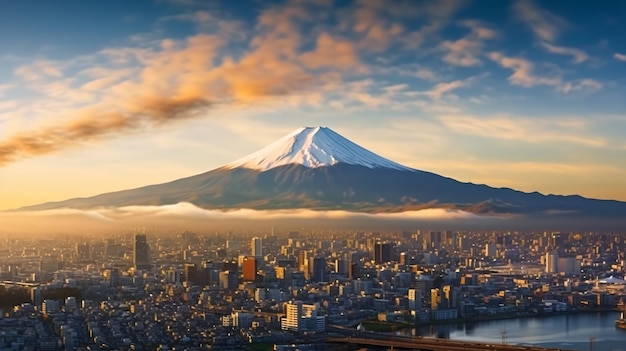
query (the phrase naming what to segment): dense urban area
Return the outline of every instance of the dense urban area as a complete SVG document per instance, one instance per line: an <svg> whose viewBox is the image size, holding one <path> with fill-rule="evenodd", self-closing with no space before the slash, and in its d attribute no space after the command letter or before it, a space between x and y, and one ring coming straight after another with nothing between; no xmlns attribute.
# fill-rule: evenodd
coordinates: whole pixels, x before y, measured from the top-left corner
<svg viewBox="0 0 626 351"><path fill-rule="evenodd" d="M624 280L626 236L606 233L578 232L431 231L427 230L374 232L342 230L275 232L271 228L265 233L162 233L140 230L109 236L61 236L48 238L8 235L0 240L0 350L244 350L264 345L270 349L300 341L321 341L320 336L366 330L383 331L414 325L556 314L615 309L626 296Z"/></svg>

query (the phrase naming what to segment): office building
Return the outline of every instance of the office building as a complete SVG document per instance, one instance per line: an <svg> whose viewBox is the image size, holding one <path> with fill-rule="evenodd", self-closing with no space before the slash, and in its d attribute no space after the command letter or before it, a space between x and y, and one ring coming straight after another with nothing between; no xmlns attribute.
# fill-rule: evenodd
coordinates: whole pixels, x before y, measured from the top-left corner
<svg viewBox="0 0 626 351"><path fill-rule="evenodd" d="M246 281L256 281L257 279L257 269L258 271L257 263L257 259L254 257L245 257L242 264L243 276L243 280Z"/></svg>
<svg viewBox="0 0 626 351"><path fill-rule="evenodd" d="M327 282L328 278L326 270L326 261L324 257L315 257L314 259L313 257L312 270L312 280L315 282Z"/></svg>
<svg viewBox="0 0 626 351"><path fill-rule="evenodd" d="M150 267L149 248L145 234L135 234L133 244L133 253L134 265L135 269L149 269Z"/></svg>
<svg viewBox="0 0 626 351"><path fill-rule="evenodd" d="M257 237L253 237L251 241L251 255L254 257L263 257L262 244L262 238Z"/></svg>
<svg viewBox="0 0 626 351"><path fill-rule="evenodd" d="M318 316L319 304L305 304L301 301L296 301L285 304L285 317L281 318L281 329L294 331L319 332L325 331L326 321L324 316Z"/></svg>
<svg viewBox="0 0 626 351"><path fill-rule="evenodd" d="M374 246L374 260L376 264L380 264L390 262L391 260L391 244L389 243L385 243L377 242Z"/></svg>

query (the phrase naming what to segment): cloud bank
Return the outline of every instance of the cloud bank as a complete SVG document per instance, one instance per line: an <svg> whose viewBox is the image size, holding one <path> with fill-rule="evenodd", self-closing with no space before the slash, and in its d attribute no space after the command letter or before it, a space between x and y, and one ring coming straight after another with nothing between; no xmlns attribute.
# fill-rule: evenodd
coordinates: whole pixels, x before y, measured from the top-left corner
<svg viewBox="0 0 626 351"><path fill-rule="evenodd" d="M225 211L203 209L189 203L179 203L174 205L156 206L132 206L117 208L105 208L90 210L64 209L41 211L16 211L0 213L0 220L3 224L3 231L55 232L59 230L70 232L87 232L97 230L128 228L139 226L156 228L163 227L181 229L197 227L226 226L232 228L247 227L255 223L284 222L289 223L293 221L302 225L318 226L360 226L375 222L385 225L396 223L445 222L451 225L455 223L498 221L505 217L482 216L456 210L432 209L394 213L384 213L374 214L343 211L318 211L303 209L262 211L247 209L241 209Z"/></svg>

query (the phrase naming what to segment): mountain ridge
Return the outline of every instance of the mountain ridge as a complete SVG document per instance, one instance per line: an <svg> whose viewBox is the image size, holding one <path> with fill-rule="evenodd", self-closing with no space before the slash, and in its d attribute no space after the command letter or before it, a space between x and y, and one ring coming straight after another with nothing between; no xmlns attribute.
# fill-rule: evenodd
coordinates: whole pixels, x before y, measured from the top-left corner
<svg viewBox="0 0 626 351"><path fill-rule="evenodd" d="M590 216L600 218L623 218L626 214L626 203L614 200L588 199L578 195L545 195L538 192L524 192L508 188L497 188L482 184L467 183L426 171L410 168L386 159L353 143L328 128L312 127L298 129L257 152L210 171L164 183L86 197L23 207L18 210L31 211L64 208L88 209L101 207L156 206L188 202L200 208L226 210L235 209L273 210L288 209L337 210L371 213L412 211L426 209L447 209L492 216Z"/></svg>

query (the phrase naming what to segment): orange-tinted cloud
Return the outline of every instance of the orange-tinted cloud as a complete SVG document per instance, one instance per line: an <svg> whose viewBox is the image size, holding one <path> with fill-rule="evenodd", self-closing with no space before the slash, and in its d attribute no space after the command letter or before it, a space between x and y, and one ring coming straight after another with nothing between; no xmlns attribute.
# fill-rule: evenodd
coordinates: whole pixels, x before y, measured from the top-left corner
<svg viewBox="0 0 626 351"><path fill-rule="evenodd" d="M363 56L402 42L402 38L411 34L393 18L405 19L409 16L434 16L438 21L456 7L448 2L420 8L409 2L401 3L401 9L387 6L383 1L358 1L343 8L348 20L319 21L337 16L329 1L293 1L280 5L273 5L261 12L248 32L249 36L221 28L233 28L233 21L220 22L219 18L205 12L165 20L190 20L201 32L183 39L162 38L134 47L107 48L94 54L62 62L41 60L19 67L13 73L29 87L48 98L63 99L67 108L51 121L37 123L43 127L15 133L0 141L0 165L80 145L92 140L98 140L187 118L203 115L214 105L248 104L267 99L311 93L312 101L320 101L320 94L342 86L346 79L368 72L368 67L362 60Z"/></svg>

